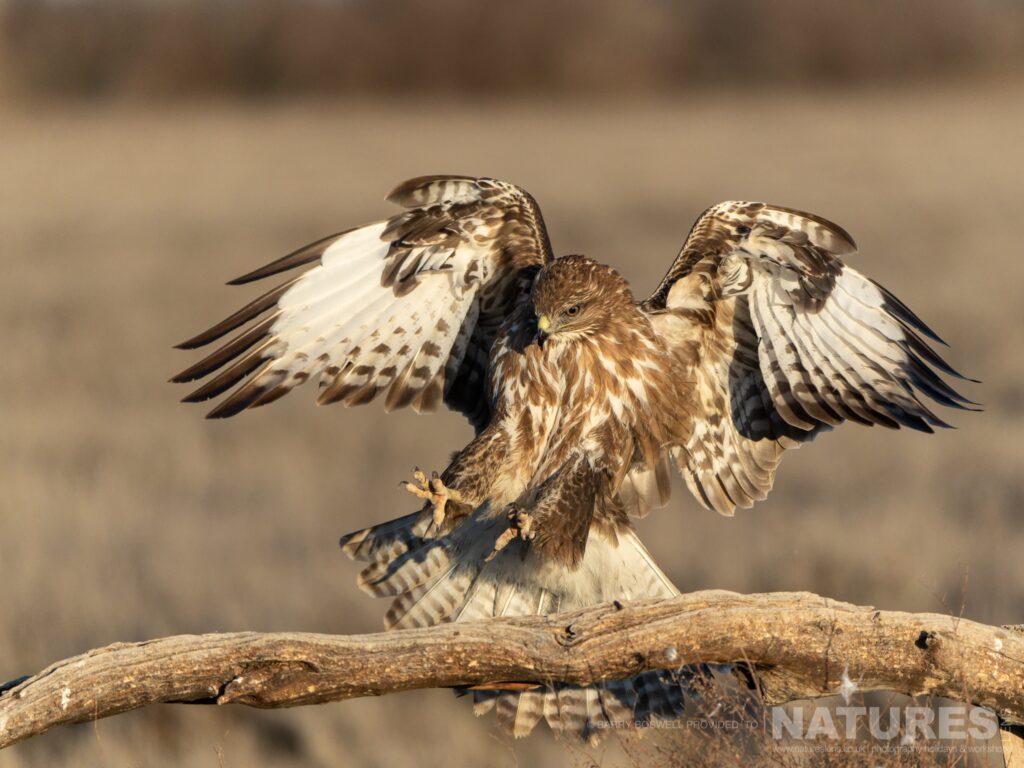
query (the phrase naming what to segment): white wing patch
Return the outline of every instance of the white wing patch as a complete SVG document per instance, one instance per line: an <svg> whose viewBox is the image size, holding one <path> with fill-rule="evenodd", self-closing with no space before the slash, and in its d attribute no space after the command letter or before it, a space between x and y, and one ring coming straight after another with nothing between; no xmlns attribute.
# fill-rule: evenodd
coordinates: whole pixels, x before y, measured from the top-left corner
<svg viewBox="0 0 1024 768"><path fill-rule="evenodd" d="M474 317L477 283L463 280L461 272L453 268L451 252L441 258L436 251L419 260L414 274L419 284L403 294L381 283L391 246L381 238L387 224L382 222L342 234L323 251L320 261L286 288L279 296L268 327L258 326L266 337L241 360L246 365L229 367L242 376L217 377L187 399L201 400L218 395L250 371L252 376L211 414L224 417L250 406L269 402L311 378L320 378L319 404L342 401L349 405L367 402L386 390L388 408L409 405L426 411L437 405L443 395L445 367L466 315Z"/></svg>

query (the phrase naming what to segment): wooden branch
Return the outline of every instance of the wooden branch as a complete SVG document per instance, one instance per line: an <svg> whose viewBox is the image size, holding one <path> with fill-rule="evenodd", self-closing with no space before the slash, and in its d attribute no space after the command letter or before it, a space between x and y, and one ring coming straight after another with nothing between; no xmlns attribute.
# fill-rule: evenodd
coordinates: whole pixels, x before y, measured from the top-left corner
<svg viewBox="0 0 1024 768"><path fill-rule="evenodd" d="M352 636L293 633L241 633L170 637L139 643L119 643L64 660L0 693L0 749L62 724L88 721L159 702L239 703L259 707L298 706L413 689L516 681L581 683L627 677L644 670L677 667L694 662L741 663L756 676L767 704L837 693L844 673L863 691L890 690L912 695L935 694L993 709L1005 723L1024 724L1024 634L943 615L876 611L804 593L745 595L710 590L668 600L606 605L571 614L442 625L426 629Z"/></svg>

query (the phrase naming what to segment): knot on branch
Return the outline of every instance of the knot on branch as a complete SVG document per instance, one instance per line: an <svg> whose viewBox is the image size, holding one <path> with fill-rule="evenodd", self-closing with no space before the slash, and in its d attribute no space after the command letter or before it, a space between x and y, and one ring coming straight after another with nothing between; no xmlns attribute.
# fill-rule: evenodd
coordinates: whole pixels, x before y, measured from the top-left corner
<svg viewBox="0 0 1024 768"><path fill-rule="evenodd" d="M319 670L316 666L308 661L269 661L246 669L225 684L216 699L216 704L240 703L258 707L274 706L283 701L301 701L315 698L319 688L314 678Z"/></svg>
<svg viewBox="0 0 1024 768"><path fill-rule="evenodd" d="M573 624L569 624L555 635L555 640L560 646L568 648L576 644L579 640L580 636Z"/></svg>

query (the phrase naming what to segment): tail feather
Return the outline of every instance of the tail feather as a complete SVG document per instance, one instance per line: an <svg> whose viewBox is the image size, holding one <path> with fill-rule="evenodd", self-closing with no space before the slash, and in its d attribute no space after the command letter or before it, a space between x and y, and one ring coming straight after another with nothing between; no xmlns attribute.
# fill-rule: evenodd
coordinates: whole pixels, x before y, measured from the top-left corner
<svg viewBox="0 0 1024 768"><path fill-rule="evenodd" d="M550 593L544 589L538 589L532 590L523 588L522 584L503 584L497 591L494 616L508 617L517 616L543 615L549 612L543 609L550 600Z"/></svg>
<svg viewBox="0 0 1024 768"><path fill-rule="evenodd" d="M586 688L573 685L556 686L554 694L550 694L547 698L553 702L553 706L546 709L545 714L549 727L556 731L586 734L589 725L586 692Z"/></svg>
<svg viewBox="0 0 1024 768"><path fill-rule="evenodd" d="M491 580L477 579L468 592L461 608L453 614L450 620L454 622L461 621L479 621L493 617L497 590L495 582Z"/></svg>
<svg viewBox="0 0 1024 768"><path fill-rule="evenodd" d="M339 543L343 551L350 559L361 561L378 562L388 562L421 544L431 521L429 516L417 512L388 522L353 532L342 537Z"/></svg>
<svg viewBox="0 0 1024 768"><path fill-rule="evenodd" d="M560 732L562 729L562 707L559 701L559 691L557 685L552 689L547 691L544 697L543 711L545 720L553 731Z"/></svg>
<svg viewBox="0 0 1024 768"><path fill-rule="evenodd" d="M586 697L587 711L587 726L585 736L594 739L600 736L602 732L607 731L613 724L602 704L600 686L588 686L584 688Z"/></svg>
<svg viewBox="0 0 1024 768"><path fill-rule="evenodd" d="M632 530L620 531L614 541L592 533L580 568L570 572L553 568L520 547L509 547L491 560L484 560L505 526L504 519L477 513L441 538L433 538L430 516L418 513L344 536L341 547L349 557L370 562L360 576L359 586L374 596L394 598L383 620L388 629L423 627L446 622L482 620L498 616L544 615L614 600L672 596L679 593L655 563ZM473 690L474 714L482 715L493 710L501 726L516 737L526 736L543 717L554 731L576 734L594 742L607 728L681 715L684 708L684 688L675 672L648 672L630 679L583 686L560 683L524 690Z"/></svg>
<svg viewBox="0 0 1024 768"><path fill-rule="evenodd" d="M629 549L631 553L638 561L634 574L639 583L637 589L640 594L636 597L645 596L671 597L679 594L675 586L657 565L650 554L634 532L630 531L629 535L619 536L621 546Z"/></svg>
<svg viewBox="0 0 1024 768"><path fill-rule="evenodd" d="M445 539L438 539L425 543L421 547L406 552L389 561L380 561L372 563L361 572L357 583L360 589L375 597L395 596L403 594L420 585L424 584L452 562L450 550Z"/></svg>
<svg viewBox="0 0 1024 768"><path fill-rule="evenodd" d="M599 688L602 705L607 716L613 727L617 725L623 725L633 722L637 699L636 691L632 680L615 680L603 682Z"/></svg>
<svg viewBox="0 0 1024 768"><path fill-rule="evenodd" d="M550 728L557 732L575 734L586 740L596 741L611 725L602 705L598 686L585 686L559 684L544 694L544 714Z"/></svg>
<svg viewBox="0 0 1024 768"><path fill-rule="evenodd" d="M474 715L478 717L486 715L495 709L498 699L502 696L502 692L497 690L473 690L473 709Z"/></svg>
<svg viewBox="0 0 1024 768"><path fill-rule="evenodd" d="M448 617L464 602L465 594L472 585L475 577L473 573L459 569L457 564L453 564L430 581L415 588L410 592L400 595L394 600L385 617L385 629L405 629L431 626L448 621Z"/></svg>
<svg viewBox="0 0 1024 768"><path fill-rule="evenodd" d="M544 713L545 690L536 688L514 694L502 693L496 697L494 706L499 723L510 733L517 738L523 737L529 734L540 720Z"/></svg>
<svg viewBox="0 0 1024 768"><path fill-rule="evenodd" d="M656 719L672 719L681 715L685 708L684 692L673 671L661 670L644 673L634 679L637 690L637 701L635 709L635 717L638 722L645 722Z"/></svg>

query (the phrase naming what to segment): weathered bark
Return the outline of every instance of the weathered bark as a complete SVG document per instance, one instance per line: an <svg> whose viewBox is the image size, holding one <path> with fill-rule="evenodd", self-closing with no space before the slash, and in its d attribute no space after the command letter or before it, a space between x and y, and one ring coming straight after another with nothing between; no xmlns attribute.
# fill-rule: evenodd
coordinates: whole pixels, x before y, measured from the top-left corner
<svg viewBox="0 0 1024 768"><path fill-rule="evenodd" d="M562 681L580 683L627 677L644 670L704 662L742 664L754 674L767 704L837 693L845 672L861 691L890 690L912 695L934 694L990 708L1006 723L1024 724L1024 636L1012 629L991 627L945 615L889 612L837 602L807 593L745 595L710 590L668 600L606 605L571 614L443 625L427 629L354 636L335 636L301 633L241 633L170 637L141 643L110 645L58 663L0 694L0 748L63 724L92 720L158 702L239 703L259 707L298 706L413 689L504 682Z"/></svg>

